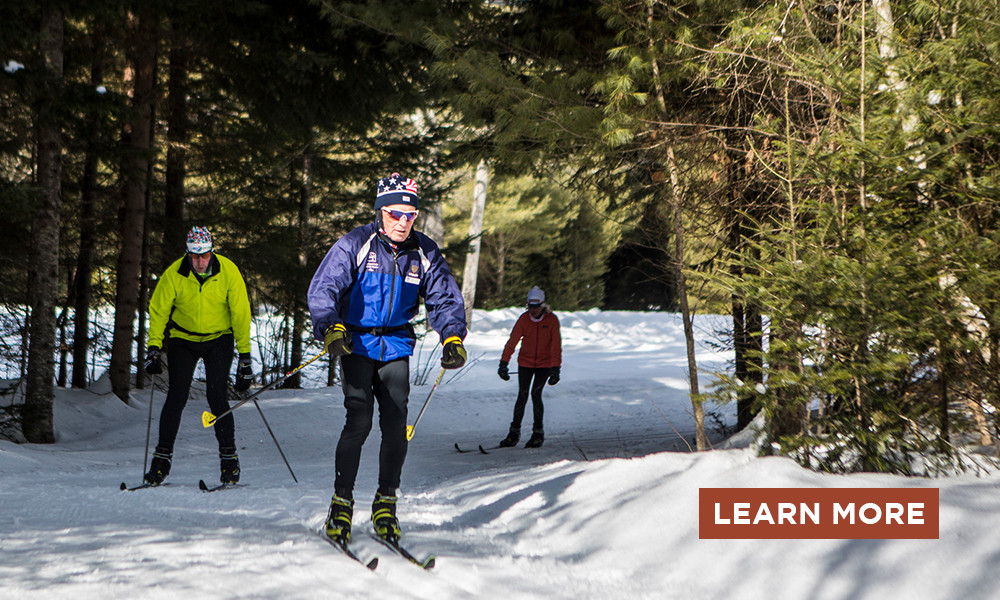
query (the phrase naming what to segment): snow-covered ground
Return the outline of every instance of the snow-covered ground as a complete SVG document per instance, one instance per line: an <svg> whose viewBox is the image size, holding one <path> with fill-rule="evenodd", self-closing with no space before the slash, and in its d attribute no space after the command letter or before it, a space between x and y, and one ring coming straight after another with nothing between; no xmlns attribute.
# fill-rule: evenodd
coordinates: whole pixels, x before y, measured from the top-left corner
<svg viewBox="0 0 1000 600"><path fill-rule="evenodd" d="M405 543L417 554L435 553L437 568L427 573L384 551L365 535L377 476L378 428L366 444L356 492L355 545L360 554L381 556L374 573L344 557L318 537L332 491L334 449L344 416L339 389L282 390L265 393L259 402L300 483L292 479L252 403L235 411L245 487L211 494L198 491L197 480L217 481L218 461L214 436L199 423L206 404L200 388L192 394L179 434L169 486L130 493L117 490L120 482L140 483L150 391L136 391L128 407L98 385L87 391L58 391L55 411L56 445L0 445L0 598L381 598L605 599L609 598L970 599L1000 598L1000 475L966 475L945 479L907 479L878 475L830 476L806 471L785 458L759 458L742 449L689 453L692 429L682 331L676 314L598 311L561 313L565 358L561 383L546 389L546 444L536 451L519 448L460 454L452 447L496 446L509 424L517 384L496 377L496 361L519 310L477 311L467 344L476 363L460 377L439 386L410 444L399 508ZM699 540L698 490L707 487L940 487L940 540ZM728 356L714 349L712 331L725 325L721 318L698 318L700 367L725 368ZM430 390L429 383L411 390L411 424ZM710 422L734 423L734 408L709 406ZM154 392L153 440L163 393ZM522 435L530 430L530 404Z"/></svg>

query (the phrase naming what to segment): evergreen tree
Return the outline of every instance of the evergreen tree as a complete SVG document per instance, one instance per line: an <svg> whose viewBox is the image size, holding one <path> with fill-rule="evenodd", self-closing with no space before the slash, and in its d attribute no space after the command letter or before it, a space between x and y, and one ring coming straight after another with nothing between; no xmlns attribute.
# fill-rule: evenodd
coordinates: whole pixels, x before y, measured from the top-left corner
<svg viewBox="0 0 1000 600"><path fill-rule="evenodd" d="M908 2L895 14L907 16L895 22L861 4L840 12L767 9L747 15L728 42L733 63L745 63L749 57L790 66L776 86L785 105L758 119L757 126L776 142L758 157L785 199L780 218L756 223L763 236L741 260L743 277L732 285L764 308L771 321L768 349L762 354L767 387L734 380L735 390L755 395L769 416L769 438L804 462L824 469L911 472L915 452L926 457L918 472L928 472L944 463L963 464L952 452L956 439L974 431L977 408L991 397L983 366L990 360L988 308L992 304L973 290L992 277L979 254L992 225L969 227L969 216L994 202L969 199L981 193L982 156L994 158L993 135L983 135L979 118L994 111L994 84L977 76L983 64L996 63L981 41L998 38L994 21L973 17L973 7L959 3L954 13L932 11L922 2ZM975 124L965 119L969 102L980 106ZM896 47L887 50L885 27L894 27ZM890 102L872 100L890 92L897 96Z"/></svg>

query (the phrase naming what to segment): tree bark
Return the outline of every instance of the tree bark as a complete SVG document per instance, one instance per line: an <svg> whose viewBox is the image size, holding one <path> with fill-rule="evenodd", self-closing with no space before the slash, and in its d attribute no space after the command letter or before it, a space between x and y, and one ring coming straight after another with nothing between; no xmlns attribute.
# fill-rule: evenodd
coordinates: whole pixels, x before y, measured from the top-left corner
<svg viewBox="0 0 1000 600"><path fill-rule="evenodd" d="M27 441L34 443L54 443L53 412L55 362L56 305L58 290L62 138L54 107L57 95L62 86L64 18L60 7L49 5L43 9L39 40L44 62L46 84L37 103L37 168L38 202L32 226L32 241L28 290L31 307L30 340L26 378L26 391L22 419L22 430Z"/></svg>
<svg viewBox="0 0 1000 600"><path fill-rule="evenodd" d="M307 289L309 284L307 268L311 206L311 191L309 145L299 161L298 174L293 173L293 185L297 193L299 201L298 227L299 231L299 247L297 276L300 283L296 286L297 290ZM290 368L297 368L303 362L303 345L302 336L308 329L306 315L306 308L303 294L292 294L290 300L293 304L293 317ZM298 372L291 376L284 387L301 388L301 373Z"/></svg>
<svg viewBox="0 0 1000 600"><path fill-rule="evenodd" d="M145 354L146 347L148 316L148 302L150 297L151 243L151 226L150 221L152 198L153 162L151 158L147 163L143 227L141 250L140 282L138 297L138 319L137 348L136 352L140 363ZM136 368L136 389L144 389L147 375L143 369ZM154 106L149 123L150 130L149 135L151 140L155 139L156 116Z"/></svg>
<svg viewBox="0 0 1000 600"><path fill-rule="evenodd" d="M168 96L166 102L167 134L167 145L162 249L158 272L162 271L185 252L185 232L184 213L187 146L189 138L188 91L190 52L184 32L178 29L174 21L170 34L168 78Z"/></svg>
<svg viewBox="0 0 1000 600"><path fill-rule="evenodd" d="M672 147L668 146L667 157L673 202L673 225L675 241L675 273L678 299L680 306L685 338L689 377L689 388L695 424L696 450L705 451L708 447L704 424L704 409L700 397L699 385L695 355L695 342L692 319L689 307L684 270L684 230L682 218L682 194L675 156Z"/></svg>
<svg viewBox="0 0 1000 600"><path fill-rule="evenodd" d="M130 62L133 72L132 99L132 117L125 125L123 136L126 153L121 172L122 190L119 218L120 227L117 268L116 303L111 359L109 372L113 391L124 403L128 401L132 360L133 330L138 304L147 172L151 150L151 122L153 113L155 86L155 73L158 33L152 6L146 3L138 16L130 15L130 28L132 35L130 46Z"/></svg>
<svg viewBox="0 0 1000 600"><path fill-rule="evenodd" d="M734 377L748 385L761 382L763 378L760 354L763 348L762 320L759 308L748 303L744 297L734 294L731 304L732 308L734 355ZM729 142L729 185L732 208L730 215L732 221L729 226L729 248L736 256L749 252L748 243L753 234L744 211L748 202L744 174L747 170L740 152L736 150L740 144L739 140L730 138ZM752 394L741 394L737 399L737 428L741 430L751 423L755 412ZM741 279L746 275L741 265L733 263L730 274L735 279Z"/></svg>
<svg viewBox="0 0 1000 600"><path fill-rule="evenodd" d="M421 208L422 229L423 233L429 237L440 247L444 247L444 224L441 207L441 203L436 203L426 208Z"/></svg>
<svg viewBox="0 0 1000 600"><path fill-rule="evenodd" d="M465 266L462 288L462 294L465 305L467 325L471 328L473 307L478 276L478 266L481 247L481 240L486 199L489 171L485 160L480 160L475 173L475 182L472 211L469 230L470 244Z"/></svg>
<svg viewBox="0 0 1000 600"><path fill-rule="evenodd" d="M92 293L91 277L93 268L96 240L94 223L98 194L97 174L98 166L98 151L100 143L100 115L94 110L87 118L87 136L83 171L80 182L81 194L79 222L80 238L73 292L74 307L73 362L71 385L76 388L84 388L88 385L87 364L90 341L90 324L89 309ZM95 33L92 45L94 52L90 81L93 89L103 81L102 45L104 40L99 33Z"/></svg>

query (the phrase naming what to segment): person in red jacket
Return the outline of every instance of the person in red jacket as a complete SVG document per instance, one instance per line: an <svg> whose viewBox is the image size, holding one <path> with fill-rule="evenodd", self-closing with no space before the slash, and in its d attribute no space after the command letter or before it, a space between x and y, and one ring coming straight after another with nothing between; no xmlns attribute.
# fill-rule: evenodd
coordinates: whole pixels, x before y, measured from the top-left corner
<svg viewBox="0 0 1000 600"><path fill-rule="evenodd" d="M505 381L510 379L508 367L510 358L519 341L521 346L518 356L518 378L519 390L508 435L499 443L500 447L511 447L516 445L520 438L520 430L529 392L532 400L533 410L533 422L532 435L524 448L537 448L542 446L544 439L542 391L547 380L550 385L556 385L560 379L561 357L561 341L559 320L545 303L545 293L535 285L529 292L527 298L527 311L519 317L504 348L497 373Z"/></svg>

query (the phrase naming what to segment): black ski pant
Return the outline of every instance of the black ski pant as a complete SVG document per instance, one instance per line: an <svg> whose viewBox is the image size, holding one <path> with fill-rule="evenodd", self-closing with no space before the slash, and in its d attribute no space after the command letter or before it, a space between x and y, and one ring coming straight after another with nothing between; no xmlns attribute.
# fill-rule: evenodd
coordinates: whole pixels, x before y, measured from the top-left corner
<svg viewBox="0 0 1000 600"><path fill-rule="evenodd" d="M401 473L407 450L406 428L409 387L409 356L386 362L350 353L341 357L341 364L346 420L336 450L335 464L336 468L335 494L343 498L352 498L360 462L362 448L373 426L374 406L378 403L381 438L379 461L378 490L385 495L394 495L400 484Z"/></svg>
<svg viewBox="0 0 1000 600"><path fill-rule="evenodd" d="M550 368L531 368L518 366L518 380L519 390L514 409L513 420L511 424L511 430L519 433L524 415L528 397L530 392L533 410L533 433L544 433L543 419L544 415L544 408L542 398L542 392L550 373Z"/></svg>
<svg viewBox="0 0 1000 600"><path fill-rule="evenodd" d="M196 365L199 359L204 361L206 376L206 395L210 409L216 416L230 409L227 394L228 379L234 352L234 337L230 333L209 341L197 342L172 337L167 344L168 378L169 386L165 402L160 417L158 450L172 452L179 427L182 413L187 401ZM214 430L220 449L235 449L234 419L231 413L215 421Z"/></svg>

